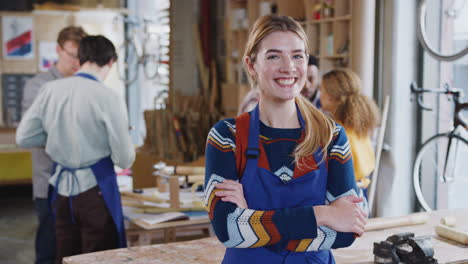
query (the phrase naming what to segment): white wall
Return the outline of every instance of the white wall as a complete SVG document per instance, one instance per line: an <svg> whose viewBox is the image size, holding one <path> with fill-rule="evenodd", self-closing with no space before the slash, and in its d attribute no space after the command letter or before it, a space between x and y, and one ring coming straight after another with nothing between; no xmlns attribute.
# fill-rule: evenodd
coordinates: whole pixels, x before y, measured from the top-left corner
<svg viewBox="0 0 468 264"><path fill-rule="evenodd" d="M81 11L74 13L74 25L82 26L87 33L91 35L102 35L109 39L114 45L116 50L123 41L123 24L115 21L114 18L119 15L117 12L97 10L87 10L85 11ZM119 79L117 71L117 66L115 63L104 82L104 84L114 90L123 98L125 97L125 90L124 83Z"/></svg>
<svg viewBox="0 0 468 264"><path fill-rule="evenodd" d="M193 24L198 24L198 13L199 1L173 0L171 2L171 14L172 18L171 23L172 58L171 65L171 88L181 92L183 95L195 95L199 90L199 77L197 65L196 49L195 49Z"/></svg>
<svg viewBox="0 0 468 264"><path fill-rule="evenodd" d="M171 0L171 46L171 67L170 69L172 78L170 88L181 92L186 95L195 93L199 88L199 81L196 60L195 46L193 40L193 34L192 25L198 23L198 1L193 0L189 1L183 0ZM154 109L154 99L164 87L158 84L158 80L146 80L140 65L139 72L139 79L128 87L128 100L130 124L136 128L131 133L133 141L136 145L142 145L146 132L145 123L143 115L144 110ZM152 18L158 10L168 8L167 4L167 0L128 0L128 8L133 11L132 16L139 19L146 18Z"/></svg>
<svg viewBox="0 0 468 264"><path fill-rule="evenodd" d="M132 139L135 145L142 145L144 138L146 135L146 130L143 112L146 110L154 108L154 99L165 86L160 84L160 82L166 82L166 80L162 80L159 77L153 80L148 80L144 75L142 65L138 65L138 77L136 81L128 86L128 97L129 117L130 125L135 128L131 132ZM142 23L142 19L154 20L159 14L160 10L169 8L168 0L129 0L128 3L127 8L132 11L129 17L133 20ZM143 45L143 26L142 24L136 30L138 41L137 45Z"/></svg>
<svg viewBox="0 0 468 264"><path fill-rule="evenodd" d="M381 170L377 190L376 212L377 216L389 216L404 215L412 212L414 207L414 198L411 179L412 163L414 158L416 137L414 103L410 101L410 83L417 77L417 43L415 26L416 8L416 1L398 0L391 1L383 0L385 6L383 56L384 60L383 67L383 93L391 95L391 100L385 142L389 144L391 149L382 154Z"/></svg>

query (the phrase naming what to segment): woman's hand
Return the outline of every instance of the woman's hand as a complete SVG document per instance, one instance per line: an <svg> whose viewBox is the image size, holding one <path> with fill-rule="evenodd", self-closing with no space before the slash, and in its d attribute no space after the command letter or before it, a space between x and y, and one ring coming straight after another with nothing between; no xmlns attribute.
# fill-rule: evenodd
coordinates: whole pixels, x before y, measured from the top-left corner
<svg viewBox="0 0 468 264"><path fill-rule="evenodd" d="M367 224L367 218L368 214L357 204L365 200L363 198L352 195L339 198L326 206L315 206L314 209L317 221L317 225L324 225L329 227L338 232L352 232L359 236L361 236L364 232L365 225Z"/></svg>
<svg viewBox="0 0 468 264"><path fill-rule="evenodd" d="M242 184L232 180L225 180L221 183L219 183L214 186L218 189L215 193L216 196L221 197L221 200L225 202L231 202L235 204L240 208L246 209L247 207L247 203L244 197Z"/></svg>

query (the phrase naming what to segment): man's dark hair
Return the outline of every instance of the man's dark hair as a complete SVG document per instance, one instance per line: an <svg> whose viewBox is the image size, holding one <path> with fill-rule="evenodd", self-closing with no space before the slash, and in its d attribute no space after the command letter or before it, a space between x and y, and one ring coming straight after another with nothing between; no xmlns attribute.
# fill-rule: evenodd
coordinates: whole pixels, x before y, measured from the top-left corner
<svg viewBox="0 0 468 264"><path fill-rule="evenodd" d="M318 67L319 67L319 62L317 58L318 57L312 56L314 55L309 55L308 65L314 65Z"/></svg>
<svg viewBox="0 0 468 264"><path fill-rule="evenodd" d="M88 36L83 38L80 43L78 53L79 60L81 65L87 62L95 63L101 67L107 64L111 61L117 61L117 56L115 48L111 41L105 37L101 35L97 35L95 36Z"/></svg>

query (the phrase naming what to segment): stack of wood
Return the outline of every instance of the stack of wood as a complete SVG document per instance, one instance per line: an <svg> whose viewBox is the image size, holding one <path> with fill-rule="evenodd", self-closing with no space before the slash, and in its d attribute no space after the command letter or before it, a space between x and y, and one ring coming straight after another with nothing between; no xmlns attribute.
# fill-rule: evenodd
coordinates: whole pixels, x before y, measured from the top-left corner
<svg viewBox="0 0 468 264"><path fill-rule="evenodd" d="M192 162L198 160L204 156L205 150L206 139L210 129L215 123L221 119L221 115L219 109L218 75L217 74L216 64L213 59L208 67L203 60L203 52L200 40L200 34L198 30L198 25L194 25L194 37L197 54L197 63L200 76L201 88L196 95L184 95L172 87L169 90L169 96L165 109L157 109L145 111L144 115L147 131L145 142L141 150L152 154L161 160L176 164Z"/></svg>
<svg viewBox="0 0 468 264"><path fill-rule="evenodd" d="M215 111L207 111L209 102L204 97L199 95L189 96L183 96L175 93L176 102L177 107L170 105L165 109L161 109L149 110L144 113L147 133L142 151L148 152L165 161L172 161L178 163L191 162L197 160L203 156L205 152L205 148L206 138L211 127L221 118L219 113Z"/></svg>

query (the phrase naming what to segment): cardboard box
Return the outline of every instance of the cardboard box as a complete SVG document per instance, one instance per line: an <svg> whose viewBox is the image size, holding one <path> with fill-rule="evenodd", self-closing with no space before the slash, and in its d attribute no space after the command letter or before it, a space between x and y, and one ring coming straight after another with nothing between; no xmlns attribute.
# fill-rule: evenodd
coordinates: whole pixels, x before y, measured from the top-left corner
<svg viewBox="0 0 468 264"><path fill-rule="evenodd" d="M157 157L150 153L137 150L136 155L135 161L132 166L133 188L136 189L156 187L156 177L152 175L154 170L153 165L160 161Z"/></svg>

